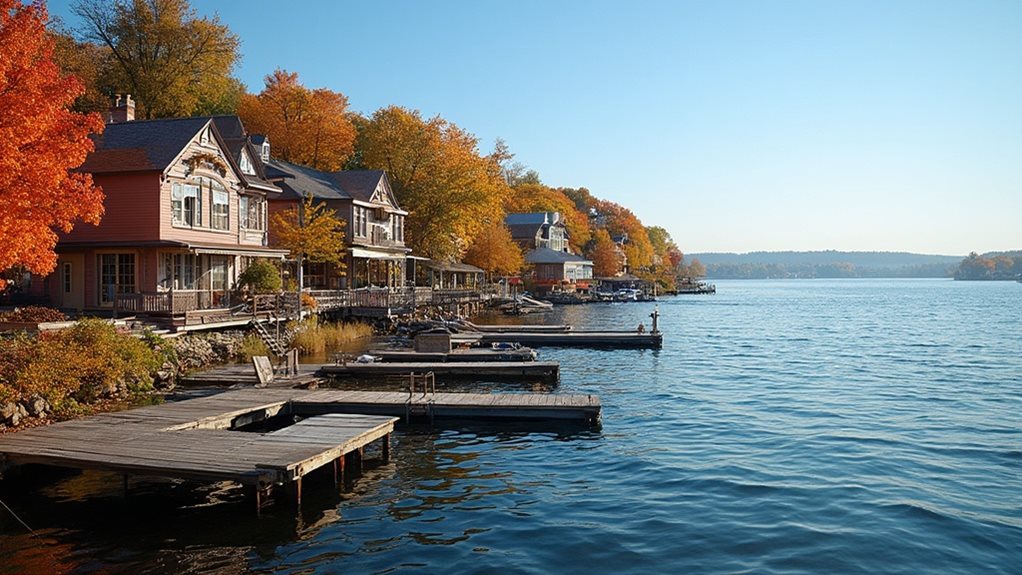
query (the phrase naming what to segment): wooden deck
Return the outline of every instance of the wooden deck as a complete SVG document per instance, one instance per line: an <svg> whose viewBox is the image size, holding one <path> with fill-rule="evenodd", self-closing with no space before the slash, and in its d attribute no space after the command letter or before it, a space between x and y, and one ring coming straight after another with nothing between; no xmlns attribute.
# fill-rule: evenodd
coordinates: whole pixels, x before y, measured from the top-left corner
<svg viewBox="0 0 1022 575"><path fill-rule="evenodd" d="M535 347L551 346L566 347L627 348L646 348L661 349L663 344L663 333L639 333L635 331L628 331L584 332L570 331L562 333L540 333L522 332L480 333L480 343L485 344L497 342L515 342L524 346Z"/></svg>
<svg viewBox="0 0 1022 575"><path fill-rule="evenodd" d="M471 362L492 361L499 362L522 361L535 361L537 357L533 349L527 348L500 350L495 350L487 348L469 348L467 349L456 349L449 352L418 352L408 349L383 349L371 350L366 353L380 358L384 362Z"/></svg>
<svg viewBox="0 0 1022 575"><path fill-rule="evenodd" d="M15 466L32 463L124 473L126 485L128 474L210 481L233 481L255 487L257 509L261 507L261 498L276 485L290 486L300 500L302 476L333 462L335 479L344 472L345 460L360 465L366 445L381 439L383 459L390 457L390 435L398 418L482 418L512 420L559 420L594 424L600 420L600 398L591 395L427 393L275 389L244 389L178 402L104 414L0 435L0 472ZM304 418L289 426L270 432L241 431L242 427L278 416Z"/></svg>
<svg viewBox="0 0 1022 575"><path fill-rule="evenodd" d="M510 378L537 379L545 381L557 381L559 377L559 362L524 361L498 362L490 361L474 362L470 361L460 362L410 362L349 363L342 365L322 365L318 371L319 375L331 377L354 377L358 378L400 376L432 372L437 377L483 379L492 378Z"/></svg>
<svg viewBox="0 0 1022 575"><path fill-rule="evenodd" d="M289 403L294 394L281 390L243 390L173 403L99 415L21 431L0 436L0 470L17 465L36 463L84 469L98 469L134 475L146 475L206 481L232 481L255 487L258 495L277 485L296 484L299 499L301 478L317 468L341 460L354 454L360 462L365 445L382 438L384 458L389 457L389 440L397 417L328 413L321 413L279 430L263 433L239 431L238 427L280 414L290 414Z"/></svg>

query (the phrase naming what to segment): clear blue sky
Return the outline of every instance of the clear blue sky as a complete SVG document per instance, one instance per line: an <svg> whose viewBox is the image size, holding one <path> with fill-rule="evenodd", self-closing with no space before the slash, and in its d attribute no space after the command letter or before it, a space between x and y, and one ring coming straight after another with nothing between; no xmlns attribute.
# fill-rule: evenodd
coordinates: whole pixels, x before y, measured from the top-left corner
<svg viewBox="0 0 1022 575"><path fill-rule="evenodd" d="M478 136L486 152L498 136L550 186L588 187L595 195L627 205L647 224L666 226L684 252L819 249L908 251L949 254L1022 248L1022 1L966 1L563 1L226 1L192 0L201 14L215 11L242 39L243 60L237 73L253 92L262 88L262 78L278 66L298 73L306 85L343 91L354 109L367 114L392 103L443 116ZM50 3L51 11L73 25L64 0Z"/></svg>

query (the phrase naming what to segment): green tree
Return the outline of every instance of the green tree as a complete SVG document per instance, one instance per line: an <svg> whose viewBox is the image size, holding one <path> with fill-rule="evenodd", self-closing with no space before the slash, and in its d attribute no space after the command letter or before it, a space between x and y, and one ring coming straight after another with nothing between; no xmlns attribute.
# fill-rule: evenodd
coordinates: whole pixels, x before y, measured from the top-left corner
<svg viewBox="0 0 1022 575"><path fill-rule="evenodd" d="M280 272L274 264L264 259L257 259L248 266L238 277L238 284L241 286L248 286L252 293L261 294L278 292L282 286L282 282L280 276Z"/></svg>
<svg viewBox="0 0 1022 575"><path fill-rule="evenodd" d="M83 36L110 49L112 65L105 69L103 83L134 95L138 106L136 113L142 118L186 116L213 111L226 112L232 100L238 96L240 84L231 74L239 58L239 39L215 15L211 18L199 17L186 0L78 0L73 9L84 23Z"/></svg>

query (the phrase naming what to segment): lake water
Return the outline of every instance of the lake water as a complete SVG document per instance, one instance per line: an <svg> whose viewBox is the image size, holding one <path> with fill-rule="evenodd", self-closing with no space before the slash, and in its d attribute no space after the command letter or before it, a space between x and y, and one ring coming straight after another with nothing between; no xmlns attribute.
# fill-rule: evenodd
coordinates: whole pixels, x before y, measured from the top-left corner
<svg viewBox="0 0 1022 575"><path fill-rule="evenodd" d="M136 482L131 498L121 499L118 477L100 473L46 472L0 486L0 497L37 531L32 538L0 508L0 573L46 572L217 573L957 573L1022 573L1022 285L1006 282L971 283L937 280L719 281L716 296L679 296L658 302L666 344L662 351L544 349L540 357L562 362L561 392L599 393L604 405L602 429L459 425L436 429L408 428L396 434L392 463L370 469L341 494L327 485L306 487L301 513L283 504L256 519L250 502L237 488L161 482ZM651 312L654 304L630 303L557 308L544 321L573 323L582 328L635 326ZM526 389L503 383L490 388Z"/></svg>

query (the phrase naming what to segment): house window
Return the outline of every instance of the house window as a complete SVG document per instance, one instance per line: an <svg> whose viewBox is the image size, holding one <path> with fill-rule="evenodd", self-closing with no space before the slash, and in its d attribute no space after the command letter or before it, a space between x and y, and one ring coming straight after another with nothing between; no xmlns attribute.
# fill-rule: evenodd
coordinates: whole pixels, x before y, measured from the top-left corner
<svg viewBox="0 0 1022 575"><path fill-rule="evenodd" d="M249 175L255 175L255 171L252 163L247 152L243 150L240 159L239 166L242 172Z"/></svg>
<svg viewBox="0 0 1022 575"><path fill-rule="evenodd" d="M239 215L241 223L241 227L245 229L261 231L265 230L266 215L265 210L266 203L261 198L257 197L241 196L240 201Z"/></svg>
<svg viewBox="0 0 1022 575"><path fill-rule="evenodd" d="M359 206L354 206L354 228L353 232L355 236L364 237L366 234L366 227L367 210Z"/></svg>
<svg viewBox="0 0 1022 575"><path fill-rule="evenodd" d="M202 191L200 185L180 183L174 183L172 187L172 217L174 225L189 226L200 226L202 222Z"/></svg>
<svg viewBox="0 0 1022 575"><path fill-rule="evenodd" d="M368 235L368 214L369 210L366 208L361 208L360 227L360 235L364 237Z"/></svg>
<svg viewBox="0 0 1022 575"><path fill-rule="evenodd" d="M72 291L72 266L71 262L64 262L62 268L62 280L63 292L66 294L70 294Z"/></svg>
<svg viewBox="0 0 1022 575"><path fill-rule="evenodd" d="M219 230L229 230L229 195L222 185L217 182L211 182L212 194L212 207L211 228Z"/></svg>
<svg viewBox="0 0 1022 575"><path fill-rule="evenodd" d="M214 291L225 291L227 288L227 275L228 267L227 256L211 256L210 261L210 288Z"/></svg>
<svg viewBox="0 0 1022 575"><path fill-rule="evenodd" d="M135 254L101 254L98 256L100 273L100 304L107 304L113 303L117 293L135 293Z"/></svg>
<svg viewBox="0 0 1022 575"><path fill-rule="evenodd" d="M193 254L163 254L161 276L159 280L161 287L168 288L190 290L197 288L197 283L202 274L200 257Z"/></svg>

